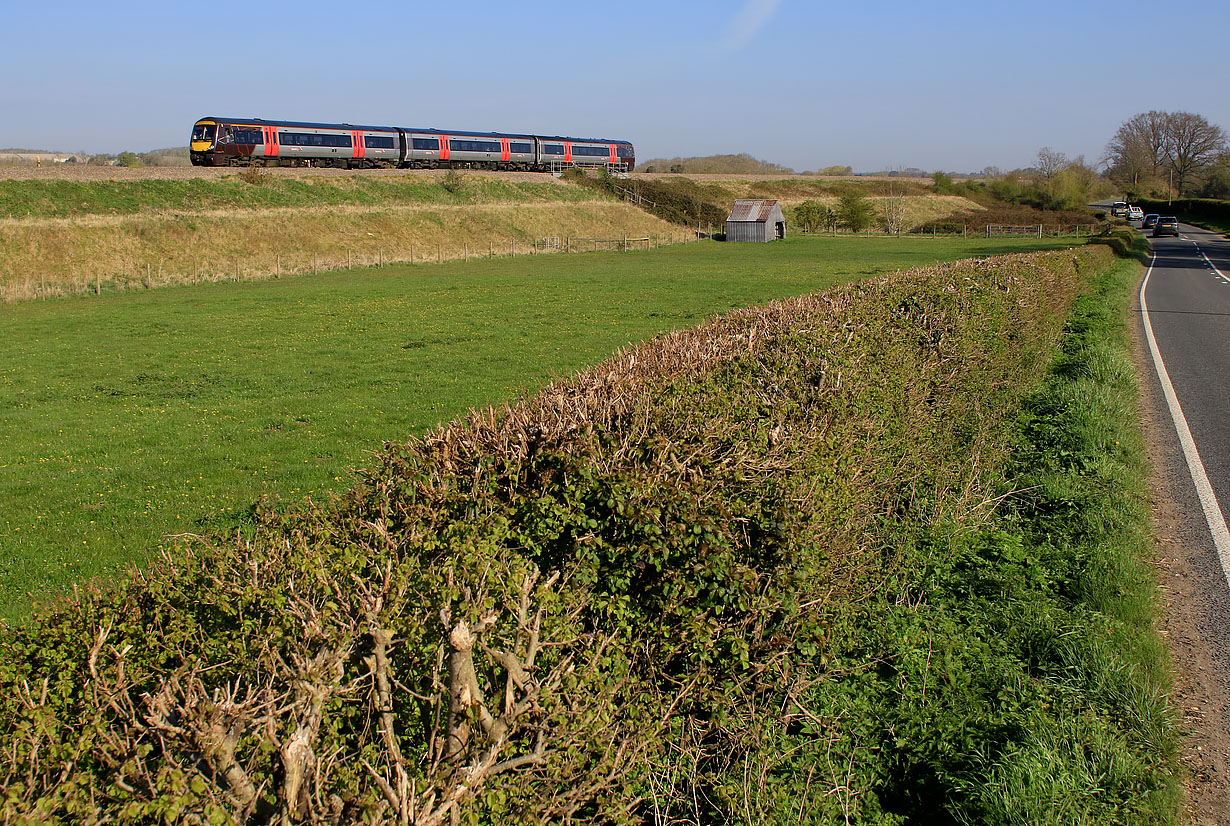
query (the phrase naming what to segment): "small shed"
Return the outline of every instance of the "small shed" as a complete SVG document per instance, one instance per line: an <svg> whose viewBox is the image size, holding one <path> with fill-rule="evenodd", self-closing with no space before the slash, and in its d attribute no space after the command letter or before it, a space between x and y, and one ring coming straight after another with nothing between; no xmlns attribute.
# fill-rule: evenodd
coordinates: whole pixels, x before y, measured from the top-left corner
<svg viewBox="0 0 1230 826"><path fill-rule="evenodd" d="M785 218L777 200L747 199L739 199L734 202L734 206L726 222L726 240L736 242L768 242L784 238L786 225Z"/></svg>

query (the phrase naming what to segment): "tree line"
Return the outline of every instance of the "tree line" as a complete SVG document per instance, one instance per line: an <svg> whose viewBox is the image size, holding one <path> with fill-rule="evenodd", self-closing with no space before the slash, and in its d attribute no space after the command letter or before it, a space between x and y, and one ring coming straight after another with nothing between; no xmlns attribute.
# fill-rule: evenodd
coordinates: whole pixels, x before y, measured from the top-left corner
<svg viewBox="0 0 1230 826"><path fill-rule="evenodd" d="M1108 177L1131 196L1198 196L1216 198L1230 197L1230 153L1226 130L1196 113L1182 112L1148 111L1134 116L1122 124L1107 144L1105 158Z"/></svg>

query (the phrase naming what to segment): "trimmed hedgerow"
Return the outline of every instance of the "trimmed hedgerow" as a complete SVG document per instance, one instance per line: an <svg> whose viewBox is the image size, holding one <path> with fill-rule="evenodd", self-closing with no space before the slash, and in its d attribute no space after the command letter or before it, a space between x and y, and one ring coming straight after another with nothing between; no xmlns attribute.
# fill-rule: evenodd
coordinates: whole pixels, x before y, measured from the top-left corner
<svg viewBox="0 0 1230 826"><path fill-rule="evenodd" d="M1068 629L1101 629L1104 619L1076 587L1080 558L1026 529L1025 508L1003 509L1022 394L1041 380L1081 281L1111 260L1106 247L955 263L739 312L629 350L520 404L478 413L410 444L386 446L340 501L267 514L251 540L201 539L107 592L83 591L5 633L0 646L0 743L7 757L3 811L9 821L434 823L583 822L902 823L918 818L1009 822L1033 780L1014 756L1083 748L1070 762L1096 767L1098 782L1076 789L1079 811L1122 811L1142 819L1165 799L1163 732L1110 682L1117 659L1098 672ZM1009 791L991 800L984 781ZM1060 788L1074 773L1045 780Z"/></svg>
<svg viewBox="0 0 1230 826"><path fill-rule="evenodd" d="M1156 213L1162 215L1175 215L1186 221L1191 221L1222 232L1230 230L1230 201L1220 199L1202 198L1177 198L1168 201L1145 199L1141 199L1136 203L1147 213Z"/></svg>

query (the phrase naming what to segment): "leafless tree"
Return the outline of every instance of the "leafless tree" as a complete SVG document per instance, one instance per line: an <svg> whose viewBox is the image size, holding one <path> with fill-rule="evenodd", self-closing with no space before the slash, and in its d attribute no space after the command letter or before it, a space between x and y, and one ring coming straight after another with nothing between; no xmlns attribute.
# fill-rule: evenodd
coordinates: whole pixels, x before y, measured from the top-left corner
<svg viewBox="0 0 1230 826"><path fill-rule="evenodd" d="M899 235L903 232L905 221L906 204L904 184L900 183L895 178L888 181L888 191L881 201L881 224L886 233Z"/></svg>
<svg viewBox="0 0 1230 826"><path fill-rule="evenodd" d="M1044 180L1048 182L1059 172L1068 166L1068 160L1064 154L1048 147L1044 147L1038 151L1038 168Z"/></svg>
<svg viewBox="0 0 1230 826"><path fill-rule="evenodd" d="M1170 117L1168 113L1155 110L1135 115L1120 126L1106 147L1106 158L1107 164L1120 182L1138 184L1147 176L1157 177L1166 160L1165 147L1167 143Z"/></svg>
<svg viewBox="0 0 1230 826"><path fill-rule="evenodd" d="M1221 127L1210 123L1201 115L1185 112L1170 113L1167 119L1167 139L1164 150L1168 162L1173 170L1178 194L1183 194L1195 173L1204 167L1211 165L1227 148L1227 132Z"/></svg>
<svg viewBox="0 0 1230 826"><path fill-rule="evenodd" d="M1149 179L1156 179L1172 171L1179 193L1184 192L1201 169L1213 163L1226 148L1227 133L1220 127L1209 123L1203 116L1185 112L1170 113L1155 110L1135 115L1121 125L1106 147L1105 162L1112 179L1123 185L1135 188Z"/></svg>

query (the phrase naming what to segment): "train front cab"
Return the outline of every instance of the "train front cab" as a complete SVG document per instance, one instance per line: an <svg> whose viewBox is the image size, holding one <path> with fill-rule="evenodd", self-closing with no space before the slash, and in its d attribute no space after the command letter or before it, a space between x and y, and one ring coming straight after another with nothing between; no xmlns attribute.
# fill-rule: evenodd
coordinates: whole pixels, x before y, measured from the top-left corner
<svg viewBox="0 0 1230 826"><path fill-rule="evenodd" d="M217 137L218 125L216 121L211 119L203 119L194 124L190 139L190 158L193 166L208 166L225 165L225 160L219 157L217 151Z"/></svg>

